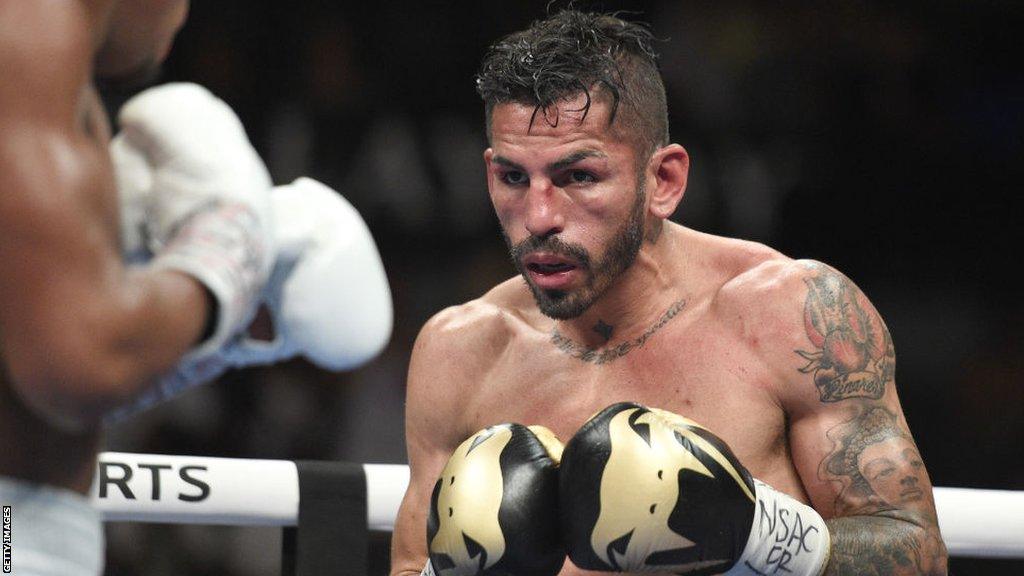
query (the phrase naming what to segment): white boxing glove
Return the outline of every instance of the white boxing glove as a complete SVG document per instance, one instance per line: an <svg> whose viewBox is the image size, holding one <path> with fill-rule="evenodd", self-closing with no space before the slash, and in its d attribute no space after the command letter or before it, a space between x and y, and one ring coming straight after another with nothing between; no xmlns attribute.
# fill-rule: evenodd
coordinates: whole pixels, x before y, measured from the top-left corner
<svg viewBox="0 0 1024 576"><path fill-rule="evenodd" d="M275 225L275 251L277 258L271 276L259 299L270 311L275 334L272 342L257 340L244 331L213 354L202 357L188 357L134 402L110 414L107 421L114 421L175 395L192 386L209 382L229 369L270 364L302 356L321 367L332 370L350 369L368 361L383 349L390 337L393 317L391 296L384 268L372 236L359 214L339 193L312 179L300 178L291 184L274 188L271 194ZM138 226L130 217L142 194L122 190L122 218L127 226ZM126 245L125 253L146 256L137 233L124 235L135 243ZM116 160L118 168L132 165ZM119 182L130 182L119 175ZM122 153L113 147L114 155Z"/></svg>
<svg viewBox="0 0 1024 576"><path fill-rule="evenodd" d="M119 187L140 196L142 228L124 227L126 233L138 232L152 255L151 266L176 270L194 277L205 286L217 301L217 315L211 336L189 355L198 359L218 350L251 321L256 309L258 297L270 273L273 257L270 199L271 182L265 166L246 137L245 130L230 107L197 84L166 84L145 91L126 102L119 115L121 131L110 145Z"/></svg>
<svg viewBox="0 0 1024 576"><path fill-rule="evenodd" d="M260 301L269 307L275 330L275 339L268 343L246 337L228 351L234 367L268 364L302 355L319 366L331 370L351 369L367 361L380 352L390 338L393 316L390 289L381 259L370 231L358 212L336 191L313 179L299 178L289 185L276 187L272 193L272 205L276 226L275 245L277 256L273 272Z"/></svg>

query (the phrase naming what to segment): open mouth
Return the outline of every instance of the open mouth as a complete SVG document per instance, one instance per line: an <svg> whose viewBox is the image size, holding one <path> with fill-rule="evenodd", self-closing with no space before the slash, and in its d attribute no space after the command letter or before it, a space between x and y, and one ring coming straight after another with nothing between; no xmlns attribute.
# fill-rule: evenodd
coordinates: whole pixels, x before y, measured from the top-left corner
<svg viewBox="0 0 1024 576"><path fill-rule="evenodd" d="M579 274L577 271L580 267L579 263L567 257L550 253L534 253L526 256L522 262L526 274L531 281L534 287L544 290L568 290L578 279Z"/></svg>
<svg viewBox="0 0 1024 576"><path fill-rule="evenodd" d="M562 262L555 263L531 262L526 266L529 271L543 275L551 275L572 270L576 268L576 266L571 264Z"/></svg>

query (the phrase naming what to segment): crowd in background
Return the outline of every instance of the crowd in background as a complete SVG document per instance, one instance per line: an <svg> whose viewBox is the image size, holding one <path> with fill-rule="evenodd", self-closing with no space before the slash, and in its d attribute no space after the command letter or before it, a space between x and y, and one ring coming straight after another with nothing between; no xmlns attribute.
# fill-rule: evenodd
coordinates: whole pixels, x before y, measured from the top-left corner
<svg viewBox="0 0 1024 576"><path fill-rule="evenodd" d="M686 147L692 158L690 185L674 219L703 231L764 242L791 256L826 261L852 277L886 318L897 352L897 383L905 413L935 485L1024 489L1024 295L1013 269L1020 265L1024 129L1024 78L1017 53L1024 6L1014 1L786 2L668 1L575 3L652 23L668 92L672 139ZM488 43L563 5L537 1L357 3L222 0L196 3L168 64L165 78L202 82L236 109L279 184L307 174L336 187L364 215L378 241L393 290L396 318L392 341L380 358L353 372L331 375L298 360L276 368L237 372L111 430L107 448L129 451L237 457L404 463L403 409L405 377L412 343L423 321L443 308L477 297L514 273L487 197L482 152L486 145L481 104L474 90L474 73ZM169 574L261 576L276 573L280 530L117 524L109 528L108 576ZM1024 562L955 559L954 574L1019 573ZM387 534L373 538L375 575L387 569Z"/></svg>

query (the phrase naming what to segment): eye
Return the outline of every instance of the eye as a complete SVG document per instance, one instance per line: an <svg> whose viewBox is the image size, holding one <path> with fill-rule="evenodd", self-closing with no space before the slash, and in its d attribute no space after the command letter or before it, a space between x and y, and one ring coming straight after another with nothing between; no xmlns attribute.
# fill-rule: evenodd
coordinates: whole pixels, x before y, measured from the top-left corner
<svg viewBox="0 0 1024 576"><path fill-rule="evenodd" d="M876 478L886 478L891 475L895 472L895 467L887 466L881 470L876 476Z"/></svg>
<svg viewBox="0 0 1024 576"><path fill-rule="evenodd" d="M570 174L570 178L572 182L577 184L588 183L596 182L596 177L589 172L582 170L573 170Z"/></svg>
<svg viewBox="0 0 1024 576"><path fill-rule="evenodd" d="M511 186L518 186L528 184L528 179L525 173L514 170L510 170L502 173L498 178L504 183Z"/></svg>

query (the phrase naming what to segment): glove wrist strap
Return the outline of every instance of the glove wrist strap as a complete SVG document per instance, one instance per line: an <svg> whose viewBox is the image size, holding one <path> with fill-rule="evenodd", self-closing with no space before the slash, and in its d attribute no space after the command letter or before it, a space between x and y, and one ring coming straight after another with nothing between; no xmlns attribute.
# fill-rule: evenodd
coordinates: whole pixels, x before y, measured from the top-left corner
<svg viewBox="0 0 1024 576"><path fill-rule="evenodd" d="M732 569L725 574L729 576L758 576L783 573L794 576L820 576L827 565L830 553L830 534L823 518L812 508L760 481L755 479L756 506L751 530L745 549Z"/></svg>
<svg viewBox="0 0 1024 576"><path fill-rule="evenodd" d="M167 246L154 250L158 254L151 263L155 268L172 269L193 277L208 289L216 301L217 315L210 335L188 356L201 357L219 349L253 318L259 293L269 274L267 253L268 249L260 223L254 214L244 206L236 204L213 204L193 215L173 236Z"/></svg>

